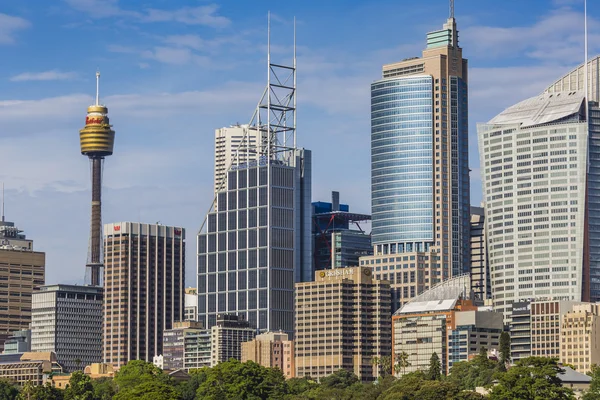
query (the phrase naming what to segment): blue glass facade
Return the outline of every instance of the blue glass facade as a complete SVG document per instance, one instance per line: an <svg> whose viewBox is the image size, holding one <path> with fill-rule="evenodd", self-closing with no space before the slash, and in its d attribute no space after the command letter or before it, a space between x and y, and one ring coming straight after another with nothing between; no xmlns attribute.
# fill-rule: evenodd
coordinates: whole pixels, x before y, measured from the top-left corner
<svg viewBox="0 0 600 400"><path fill-rule="evenodd" d="M415 76L392 79L387 79L375 82L371 85L371 114L372 228L372 241L374 245L385 243L402 243L406 245L405 251L423 251L434 241L433 224L433 120L432 100L433 92L433 78L428 76Z"/></svg>

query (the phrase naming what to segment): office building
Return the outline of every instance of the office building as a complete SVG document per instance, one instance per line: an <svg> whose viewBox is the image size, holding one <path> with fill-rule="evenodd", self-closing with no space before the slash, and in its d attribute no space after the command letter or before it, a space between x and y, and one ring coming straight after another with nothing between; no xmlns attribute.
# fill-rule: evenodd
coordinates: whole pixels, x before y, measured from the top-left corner
<svg viewBox="0 0 600 400"><path fill-rule="evenodd" d="M21 354L27 352L31 352L31 331L30 329L14 331L12 335L4 343L4 349L1 354Z"/></svg>
<svg viewBox="0 0 600 400"><path fill-rule="evenodd" d="M57 284L42 286L39 291L33 294L32 303L31 348L32 352L55 352L58 362L66 372L81 370L88 364L100 362L102 358L102 336L103 332L102 321L103 291L101 287Z"/></svg>
<svg viewBox="0 0 600 400"><path fill-rule="evenodd" d="M522 302L517 302L513 303L510 319L509 331L511 339L511 361L515 363L520 360L531 356L531 305L529 301Z"/></svg>
<svg viewBox="0 0 600 400"><path fill-rule="evenodd" d="M208 338L208 346L209 354L207 366L210 364L210 336L200 323L192 321L186 321L184 322L175 322L172 329L165 330L163 336L163 352L162 369L172 371L185 368L190 362L188 359L191 347L197 347L197 339L201 333L205 333L204 337ZM192 368L198 368L201 366L195 366Z"/></svg>
<svg viewBox="0 0 600 400"><path fill-rule="evenodd" d="M184 296L184 321L197 321L198 315L198 297L196 293L196 288L186 288Z"/></svg>
<svg viewBox="0 0 600 400"><path fill-rule="evenodd" d="M361 265L373 267L375 272L386 271L391 284L394 311L410 299L442 281L469 271L469 217L470 205L468 151L468 110L467 63L458 44L458 33L455 19L452 14L442 29L427 34L427 46L421 56L383 66L383 78L371 84L371 179L373 256L361 259Z"/></svg>
<svg viewBox="0 0 600 400"><path fill-rule="evenodd" d="M559 358L561 353L561 322L565 314L573 310L573 307L582 303L581 302L552 300L541 300L531 302L531 356L542 357L552 357Z"/></svg>
<svg viewBox="0 0 600 400"><path fill-rule="evenodd" d="M205 329L200 330L196 330L188 332L184 339L184 362L183 369L188 370L211 366L212 359L211 330Z"/></svg>
<svg viewBox="0 0 600 400"><path fill-rule="evenodd" d="M226 173L232 165L244 164L256 158L256 149L261 141L257 142L258 134L256 129L246 124L243 125L238 124L221 128L215 130L215 155L214 178L214 188L215 192L219 191L226 188L220 186L224 181Z"/></svg>
<svg viewBox="0 0 600 400"><path fill-rule="evenodd" d="M479 311L472 298L469 275L465 274L446 281L414 298L392 316L392 330L393 346L392 350L393 366L399 353L405 352L408 356L408 366L401 371L395 371L398 375L428 369L431 355L435 352L441 360L442 374L447 374L455 362L466 361L478 354L482 347L489 351L498 349L500 336L503 329L503 314L490 311Z"/></svg>
<svg viewBox="0 0 600 400"><path fill-rule="evenodd" d="M223 362L233 359L241 360L241 349L242 343L252 340L256 335L256 330L250 326L249 322L242 319L242 318L232 314L218 314L216 324L211 327L211 366L214 366L221 362Z"/></svg>
<svg viewBox="0 0 600 400"><path fill-rule="evenodd" d="M268 368L278 368L283 374L287 379L295 377L294 348L293 341L289 340L287 333L270 332L258 335L253 340L242 343L241 362L252 361Z"/></svg>
<svg viewBox="0 0 600 400"><path fill-rule="evenodd" d="M600 168L595 161L598 150L588 144L588 135L600 135L600 109L590 105L591 123L587 122L584 95L579 92L543 94L526 100L508 108L487 123L478 125L482 180L484 190L490 271L492 278L493 307L509 317L512 303L532 298L579 301L590 300L590 277L593 286L596 279L594 273L596 267L589 262L596 259L599 247L591 241L597 221L588 214L600 206L600 197L595 196L593 189L600 178Z"/></svg>
<svg viewBox="0 0 600 400"><path fill-rule="evenodd" d="M491 299L491 279L490 275L487 251L486 227L484 217L484 208L471 206L470 233L470 248L471 252L470 261L470 277L474 296L483 301Z"/></svg>
<svg viewBox="0 0 600 400"><path fill-rule="evenodd" d="M562 315L561 326L560 361L566 364L573 365L578 372L586 374L592 371L592 366L600 364L600 304L596 303L573 304L572 310L568 311Z"/></svg>
<svg viewBox="0 0 600 400"><path fill-rule="evenodd" d="M131 360L144 360L150 363L154 356L162 354L163 331L172 328L175 321L184 321L185 237L185 231L182 227L126 222L104 224L104 249L105 263L104 286L105 299L104 308L104 362L113 365L116 369Z"/></svg>
<svg viewBox="0 0 600 400"><path fill-rule="evenodd" d="M2 350L5 340L9 338L13 332L29 328L31 321L31 301L32 293L36 292L45 282L45 253L33 250L33 241L27 237L14 223L5 220L3 205L0 223L0 315L0 350Z"/></svg>
<svg viewBox="0 0 600 400"><path fill-rule="evenodd" d="M309 375L314 379L322 378L340 369L352 371L363 381L374 381L378 376L378 367L372 362L375 357L379 358L390 355L391 346L390 305L390 291L388 282L375 280L369 268L350 267L316 272L314 282L296 283L296 335L294 340L295 352L296 376L301 377Z"/></svg>
<svg viewBox="0 0 600 400"><path fill-rule="evenodd" d="M350 213L348 205L339 203L339 192L333 191L331 202L312 202L313 216L313 249L315 270L322 270L359 265L359 257L373 254L370 235L364 232L360 226L360 222L369 221L372 217L364 214ZM357 229L351 229L354 225Z"/></svg>
<svg viewBox="0 0 600 400"><path fill-rule="evenodd" d="M28 352L28 353L0 355L0 379L7 380L12 382L22 387L28 382L36 386L40 386L45 384L47 380L51 379L52 375L62 373L62 367L58 364L56 355L52 352Z"/></svg>
<svg viewBox="0 0 600 400"><path fill-rule="evenodd" d="M247 152L249 158L235 157L223 175L223 181L215 193L213 203L198 234L197 280L198 300L198 321L209 329L217 323L217 315L225 313L236 314L248 321L252 327L261 331L283 331L293 336L294 316L294 282L310 281L314 269L312 261L311 208L311 152L296 146L295 113L295 66L270 63L269 68L270 80L247 128L258 132L257 137L265 138L254 143L250 140L236 144L238 151ZM285 79L289 86L275 85L276 79ZM266 95L278 91L278 96Z"/></svg>

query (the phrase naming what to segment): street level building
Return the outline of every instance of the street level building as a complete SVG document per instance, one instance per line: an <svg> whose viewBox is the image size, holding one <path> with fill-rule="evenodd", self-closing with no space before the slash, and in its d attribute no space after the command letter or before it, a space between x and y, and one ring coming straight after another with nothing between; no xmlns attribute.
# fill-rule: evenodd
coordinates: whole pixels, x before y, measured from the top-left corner
<svg viewBox="0 0 600 400"><path fill-rule="evenodd" d="M331 374L340 369L345 369L354 373L363 381L373 381L378 377L379 371L373 361L375 357L379 358L390 355L391 344L390 307L390 291L388 282L375 280L369 268L350 267L316 272L314 282L296 283L296 335L294 340L295 352L296 376L302 377L307 375L317 379Z"/></svg>
<svg viewBox="0 0 600 400"><path fill-rule="evenodd" d="M472 289L475 297L483 301L487 300L492 298L491 289L491 278L489 268L487 249L486 226L484 220L484 208L471 206L470 235L470 247L471 251L470 270Z"/></svg>
<svg viewBox="0 0 600 400"><path fill-rule="evenodd" d="M62 367L58 364L56 355L52 352L26 352L28 353L0 355L0 379L8 380L22 387L28 382L36 386L44 385L46 381L50 379L53 374L58 374L62 373Z"/></svg>
<svg viewBox="0 0 600 400"><path fill-rule="evenodd" d="M45 282L45 253L33 251L33 241L27 237L13 222L6 221L4 215L3 208L0 223L0 350L2 350L5 340L9 338L14 331L28 329L31 322L32 294L37 291Z"/></svg>
<svg viewBox="0 0 600 400"><path fill-rule="evenodd" d="M421 56L383 66L383 78L371 84L371 179L373 256L361 258L361 266L371 266L378 278L390 280L394 312L410 299L442 281L468 272L470 259L469 238L470 201L468 151L468 87L467 60L462 57L462 50L459 46L456 21L452 14L442 29L427 34L427 46Z"/></svg>
<svg viewBox="0 0 600 400"><path fill-rule="evenodd" d="M214 366L221 362L227 361L231 358L241 360L241 349L242 343L252 340L256 335L256 329L251 327L249 322L238 316L231 314L219 314L215 325L211 327L211 366Z"/></svg>
<svg viewBox="0 0 600 400"><path fill-rule="evenodd" d="M103 291L101 287L57 284L42 286L38 292L34 293L32 301L31 346L32 352L55 352L58 362L63 367L65 372L70 372L83 369L88 364L100 362L102 358L102 319Z"/></svg>
<svg viewBox="0 0 600 400"><path fill-rule="evenodd" d="M242 343L242 349L241 362L252 361L269 368L278 368L283 374L287 379L295 377L294 350L294 346L293 341L290 341L287 334L282 332L271 332L257 335L255 339Z"/></svg>
<svg viewBox="0 0 600 400"><path fill-rule="evenodd" d="M331 202L312 202L313 215L314 259L315 270L322 270L359 265L359 257L373 254L370 235L362 230L360 223L371 219L370 215L351 213L348 205L339 203L339 192L333 191ZM354 224L357 229L351 229Z"/></svg>
<svg viewBox="0 0 600 400"><path fill-rule="evenodd" d="M560 361L566 364L573 365L577 371L585 374L592 371L592 366L600 364L600 304L596 303L587 303L581 304L573 305L572 310L568 311L562 315L560 338Z"/></svg>
<svg viewBox="0 0 600 400"><path fill-rule="evenodd" d="M184 317L185 237L184 228L155 224L148 224L128 222L119 222L104 225L104 249L105 263L104 286L105 295L104 312L104 361L117 368L125 364L130 360L144 360L151 363L153 356L162 354L163 338L163 331L172 328L175 321L183 321Z"/></svg>
<svg viewBox="0 0 600 400"><path fill-rule="evenodd" d="M511 361L515 363L520 360L531 356L531 305L529 301L517 302L513 303L510 319L509 331L511 340Z"/></svg>
<svg viewBox="0 0 600 400"><path fill-rule="evenodd" d="M392 316L392 326L393 350L392 352L393 366L397 363L398 358L402 353L406 354L409 365L395 372L400 375L420 370L428 370L431 355L435 352L441 360L442 374L447 374L454 363L460 361L466 361L477 354L482 347L489 351L498 349L500 335L503 329L503 315L492 311L479 311L472 299L469 275L465 274L451 279L421 294L406 304Z"/></svg>

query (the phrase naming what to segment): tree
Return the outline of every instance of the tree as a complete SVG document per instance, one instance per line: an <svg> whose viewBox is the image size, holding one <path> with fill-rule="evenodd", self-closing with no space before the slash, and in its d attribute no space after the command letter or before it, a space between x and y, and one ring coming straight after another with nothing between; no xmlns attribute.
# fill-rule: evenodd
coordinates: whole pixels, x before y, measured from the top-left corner
<svg viewBox="0 0 600 400"><path fill-rule="evenodd" d="M472 360L465 362L455 362L450 369L447 379L457 384L461 390L473 390L477 387L482 387L489 386L496 377L498 373L498 364L496 361L488 359L486 350L482 348L477 356L475 356Z"/></svg>
<svg viewBox="0 0 600 400"><path fill-rule="evenodd" d="M380 375L380 358L377 356L375 356L371 358L371 364L375 366L375 371L376 371L375 375L378 376Z"/></svg>
<svg viewBox="0 0 600 400"><path fill-rule="evenodd" d="M534 357L529 357L519 361L516 366L514 366L500 376L498 385L494 386L491 391L489 396L490 400L575 400L573 392L570 388L563 387L558 375L562 370L557 364L557 359L552 358Z"/></svg>
<svg viewBox="0 0 600 400"><path fill-rule="evenodd" d="M19 392L17 388L11 381L5 380L0 380L0 400L15 400L19 394Z"/></svg>
<svg viewBox="0 0 600 400"><path fill-rule="evenodd" d="M431 356L430 361L429 368L427 372L427 376L429 380L439 380L441 377L441 363L439 357L435 351Z"/></svg>
<svg viewBox="0 0 600 400"><path fill-rule="evenodd" d="M402 352L396 355L396 357L395 372L397 373L401 371L402 371L403 376L406 372L406 368L410 366L411 366L411 364L408 360L409 356L406 352L402 351Z"/></svg>
<svg viewBox="0 0 600 400"><path fill-rule="evenodd" d="M166 383L156 380L154 381L146 381L138 385L121 390L112 398L115 400L179 400L180 397L174 388Z"/></svg>
<svg viewBox="0 0 600 400"><path fill-rule="evenodd" d="M170 379L167 375L163 374L162 370L155 366L154 364L140 360L133 360L121 367L119 371L115 374L114 381L119 391L129 388L132 388L143 383L158 381L164 383L169 383Z"/></svg>
<svg viewBox="0 0 600 400"><path fill-rule="evenodd" d="M114 395L116 394L116 385L113 379L109 378L100 378L92 380L93 391L95 400L112 400Z"/></svg>
<svg viewBox="0 0 600 400"><path fill-rule="evenodd" d="M582 400L600 400L600 367L594 363L591 368L591 372L587 374L590 375L592 379L591 380L589 390L583 395Z"/></svg>
<svg viewBox="0 0 600 400"><path fill-rule="evenodd" d="M46 382L46 385L37 386L33 386L31 382L27 382L24 387L22 391L17 398L24 400L63 400L63 391L52 386L50 382Z"/></svg>
<svg viewBox="0 0 600 400"><path fill-rule="evenodd" d="M502 332L499 342L499 349L500 357L499 361L501 367L505 367L511 360L511 349L510 351L511 344L511 340L510 336L508 332Z"/></svg>
<svg viewBox="0 0 600 400"><path fill-rule="evenodd" d="M388 375L392 375L393 370L392 365L392 359L391 355L388 355L380 357L379 362L381 373L384 376Z"/></svg>
<svg viewBox="0 0 600 400"><path fill-rule="evenodd" d="M359 378L352 372L344 369L341 369L328 376L321 378L320 381L321 386L327 388L333 388L344 389L353 385L354 384L359 382Z"/></svg>
<svg viewBox="0 0 600 400"><path fill-rule="evenodd" d="M196 392L201 384L207 379L208 371L207 373L208 368L203 368L199 369L190 369L189 371L190 379L186 381L179 384L177 388L179 392L180 396L182 400L194 400L196 397Z"/></svg>
<svg viewBox="0 0 600 400"><path fill-rule="evenodd" d="M64 392L64 400L94 400L94 388L92 384L89 376L80 371L74 371L69 379L69 383L66 388Z"/></svg>

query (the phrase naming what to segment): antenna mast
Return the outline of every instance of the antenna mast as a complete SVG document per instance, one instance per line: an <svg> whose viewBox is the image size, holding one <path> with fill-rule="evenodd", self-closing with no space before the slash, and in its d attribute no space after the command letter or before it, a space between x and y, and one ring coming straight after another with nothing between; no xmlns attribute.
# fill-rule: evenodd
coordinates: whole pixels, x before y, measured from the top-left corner
<svg viewBox="0 0 600 400"><path fill-rule="evenodd" d="M95 105L98 106L99 104L99 85L100 73L98 70L96 73L96 100Z"/></svg>
<svg viewBox="0 0 600 400"><path fill-rule="evenodd" d="M454 18L454 0L450 0L449 5L449 16L450 18Z"/></svg>
<svg viewBox="0 0 600 400"><path fill-rule="evenodd" d="M588 114L589 95L588 80L588 40L587 17L587 0L584 0L584 59L585 57L584 64L584 75L585 97L586 119L589 119Z"/></svg>
<svg viewBox="0 0 600 400"><path fill-rule="evenodd" d="M5 205L5 198L4 185L4 181L2 184L2 198L1 217L1 221L4 222L5 222L5 211L4 213Z"/></svg>

